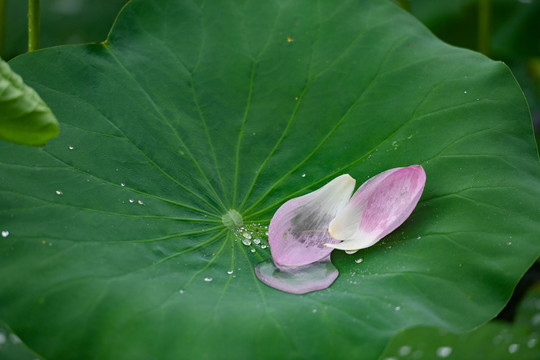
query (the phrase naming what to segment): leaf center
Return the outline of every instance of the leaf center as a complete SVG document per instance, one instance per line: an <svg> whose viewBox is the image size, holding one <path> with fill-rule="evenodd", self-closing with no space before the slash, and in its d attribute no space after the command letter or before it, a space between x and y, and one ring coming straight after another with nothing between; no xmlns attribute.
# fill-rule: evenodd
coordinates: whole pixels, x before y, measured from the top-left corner
<svg viewBox="0 0 540 360"><path fill-rule="evenodd" d="M227 227L232 230L234 230L239 227L243 225L243 219L240 213L234 209L230 209L227 213L222 216L222 223Z"/></svg>

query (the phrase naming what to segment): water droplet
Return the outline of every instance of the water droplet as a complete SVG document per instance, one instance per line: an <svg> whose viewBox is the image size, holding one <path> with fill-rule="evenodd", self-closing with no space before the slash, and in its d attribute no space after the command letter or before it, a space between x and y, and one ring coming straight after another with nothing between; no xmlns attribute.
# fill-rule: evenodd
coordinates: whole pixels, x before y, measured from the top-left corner
<svg viewBox="0 0 540 360"><path fill-rule="evenodd" d="M316 313L317 311L317 309L312 309L312 313Z"/></svg>
<svg viewBox="0 0 540 360"><path fill-rule="evenodd" d="M511 243L510 241L506 243L508 246L512 245L512 241Z"/></svg>
<svg viewBox="0 0 540 360"><path fill-rule="evenodd" d="M209 277L205 277L204 280L205 282L209 282L213 281L213 278Z"/></svg>
<svg viewBox="0 0 540 360"><path fill-rule="evenodd" d="M68 148L71 150L75 149L74 148L74 146L69 146Z"/></svg>
<svg viewBox="0 0 540 360"><path fill-rule="evenodd" d="M421 236L419 236L418 235L417 240L420 240L421 238Z"/></svg>
<svg viewBox="0 0 540 360"><path fill-rule="evenodd" d="M257 252L256 251L253 247L250 251L253 253Z"/></svg>
<svg viewBox="0 0 540 360"><path fill-rule="evenodd" d="M267 247L267 245L266 244L262 244L260 247L263 249L266 249Z"/></svg>
<svg viewBox="0 0 540 360"><path fill-rule="evenodd" d="M532 348L536 346L538 339L534 338L532 338L528 340L527 345L530 348Z"/></svg>
<svg viewBox="0 0 540 360"><path fill-rule="evenodd" d="M9 231L5 230L4 229L1 233L2 237L7 238L5 237L9 236Z"/></svg>
<svg viewBox="0 0 540 360"><path fill-rule="evenodd" d="M253 242L255 245L259 245L261 243L261 239L255 238L253 241Z"/></svg>
<svg viewBox="0 0 540 360"><path fill-rule="evenodd" d="M439 347L436 352L438 357L445 358L449 356L452 352L452 348L447 346L441 346L443 347Z"/></svg>
<svg viewBox="0 0 540 360"><path fill-rule="evenodd" d="M372 157L371 153L370 155L368 155L367 159L371 159Z"/></svg>
<svg viewBox="0 0 540 360"><path fill-rule="evenodd" d="M516 343L509 345L508 350L509 353L511 354L516 353L519 349L519 344L514 344Z"/></svg>
<svg viewBox="0 0 540 360"><path fill-rule="evenodd" d="M363 258L359 258L354 261L357 263L362 263L364 261Z"/></svg>
<svg viewBox="0 0 540 360"><path fill-rule="evenodd" d="M304 173L300 176L304 178L306 177L306 174Z"/></svg>
<svg viewBox="0 0 540 360"><path fill-rule="evenodd" d="M399 355L402 356L406 356L410 354L412 349L411 350L411 346L405 345L399 349Z"/></svg>
<svg viewBox="0 0 540 360"><path fill-rule="evenodd" d="M464 93L466 94L467 92L465 89Z"/></svg>
<svg viewBox="0 0 540 360"><path fill-rule="evenodd" d="M250 234L247 232L245 232L242 234L244 238L248 239L248 240L252 238Z"/></svg>
<svg viewBox="0 0 540 360"><path fill-rule="evenodd" d="M9 336L9 340L14 344L18 344L22 343L21 339L16 335L12 333L10 333Z"/></svg>
<svg viewBox="0 0 540 360"><path fill-rule="evenodd" d="M180 294L184 294L186 292L182 289L180 289L179 292Z"/></svg>
<svg viewBox="0 0 540 360"><path fill-rule="evenodd" d="M125 187L125 183L123 183L119 184L123 187Z"/></svg>
<svg viewBox="0 0 540 360"><path fill-rule="evenodd" d="M532 318L531 321L532 325L536 326L536 325L540 324L540 313L536 313Z"/></svg>
<svg viewBox="0 0 540 360"><path fill-rule="evenodd" d="M246 238L247 239L242 239L242 243L247 246L250 246L252 244L251 240L250 240Z"/></svg>
<svg viewBox="0 0 540 360"><path fill-rule="evenodd" d="M228 273L227 274L231 275L232 274L234 273L234 270L230 270L226 272Z"/></svg>
<svg viewBox="0 0 540 360"><path fill-rule="evenodd" d="M130 204L131 203L134 203L134 200L133 199L129 199Z"/></svg>
<svg viewBox="0 0 540 360"><path fill-rule="evenodd" d="M395 309L395 311L398 311L402 308L400 306L396 306Z"/></svg>
<svg viewBox="0 0 540 360"><path fill-rule="evenodd" d="M136 201L139 203L137 204L143 205L143 202L140 200Z"/></svg>
<svg viewBox="0 0 540 360"><path fill-rule="evenodd" d="M59 195L63 195L63 192L60 190L56 190L56 194Z"/></svg>

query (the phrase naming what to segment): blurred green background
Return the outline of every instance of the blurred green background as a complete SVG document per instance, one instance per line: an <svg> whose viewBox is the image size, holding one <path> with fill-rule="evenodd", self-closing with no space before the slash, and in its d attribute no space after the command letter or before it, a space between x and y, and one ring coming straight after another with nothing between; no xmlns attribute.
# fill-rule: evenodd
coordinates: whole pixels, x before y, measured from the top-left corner
<svg viewBox="0 0 540 360"><path fill-rule="evenodd" d="M47 47L66 44L73 44L91 42L99 42L105 40L113 22L120 10L128 1L124 0L41 0L41 47ZM27 22L28 0L0 0L0 9L3 3L5 13L3 26L4 32L1 53L2 58L7 61L15 56L26 52L28 39Z"/></svg>
<svg viewBox="0 0 540 360"><path fill-rule="evenodd" d="M540 139L540 0L393 0L425 24L438 37L449 44L483 52L492 59L504 61L511 69L522 88L529 104L536 134L537 144ZM41 47L104 41L118 12L129 0L41 0ZM0 54L3 59L8 60L27 51L27 0L0 0L0 42ZM0 323L0 359L38 359L4 324ZM537 262L518 286L514 296L499 318L509 322L513 320L515 311L527 291L540 280L540 267ZM397 340L393 342L394 349L404 348ZM491 345L487 343L474 345L478 347ZM540 310L540 300L535 299L536 303ZM530 316L540 316L539 312Z"/></svg>
<svg viewBox="0 0 540 360"><path fill-rule="evenodd" d="M485 28L489 47L487 51L481 51L494 60L500 60L506 63L511 69L522 88L529 103L534 124L537 142L539 142L540 126L540 0L447 0L443 1L425 0L400 0L399 4L426 25L437 37L450 44L479 51L481 29ZM483 25L481 19L486 13L487 27Z"/></svg>

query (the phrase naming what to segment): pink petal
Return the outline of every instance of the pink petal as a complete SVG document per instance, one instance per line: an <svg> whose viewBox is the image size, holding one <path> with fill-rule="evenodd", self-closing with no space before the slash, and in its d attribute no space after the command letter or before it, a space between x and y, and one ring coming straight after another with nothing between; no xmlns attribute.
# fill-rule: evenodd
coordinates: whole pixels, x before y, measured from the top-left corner
<svg viewBox="0 0 540 360"><path fill-rule="evenodd" d="M258 264L255 268L256 275L262 282L272 287L282 291L294 294L303 294L309 292L325 289L333 283L339 274L337 269L330 261L329 257L321 262L317 262L305 266L289 268L285 270L282 268L277 268L273 263L269 261Z"/></svg>
<svg viewBox="0 0 540 360"><path fill-rule="evenodd" d="M324 246L324 244L338 242L328 234L328 226L338 213L348 202L355 186L355 180L346 174L336 178L321 188L311 193L288 201L279 208L272 219L269 228L269 243L274 263L279 267L296 267L316 262L328 256L333 249Z"/></svg>
<svg viewBox="0 0 540 360"><path fill-rule="evenodd" d="M329 226L329 232L335 239L343 241L337 244L333 243L325 244L329 247L344 250L351 252L371 246L402 224L410 215L420 199L426 180L426 175L423 168L417 164L407 167L391 169L377 175L363 184L352 197L348 205L343 208Z"/></svg>

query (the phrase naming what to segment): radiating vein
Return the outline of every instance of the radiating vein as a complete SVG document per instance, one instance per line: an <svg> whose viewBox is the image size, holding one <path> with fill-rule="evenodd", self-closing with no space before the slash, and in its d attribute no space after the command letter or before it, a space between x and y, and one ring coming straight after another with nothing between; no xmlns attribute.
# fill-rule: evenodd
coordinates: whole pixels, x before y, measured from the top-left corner
<svg viewBox="0 0 540 360"><path fill-rule="evenodd" d="M252 101L255 71L256 65L262 55L268 47L274 34L277 23L281 15L281 7L279 10L275 18L271 29L265 43L257 54L253 58L250 71L249 88L246 104L237 142L235 156L236 156L235 165L234 185L233 194L233 198L232 203L234 208L238 205L236 203L238 192L238 187L240 160L240 153L241 145L244 134L244 130L248 117ZM244 18L242 16L242 23L244 27L244 34L248 34L248 28L246 27ZM240 209L242 208L245 201L244 199L238 207ZM245 41L249 49L249 42L246 37ZM252 188L257 180L255 178L251 186ZM251 190L251 188L249 188L248 195Z"/></svg>
<svg viewBox="0 0 540 360"><path fill-rule="evenodd" d="M152 166L168 179L183 189L190 194L194 196L202 202L203 202L216 212L218 214L213 214L199 209L193 208L183 204L161 198L164 201L183 207L189 208L195 211L206 214L210 216L218 217L219 211L205 199L181 183L173 177L162 168L153 160L137 145L129 138L125 132L109 119L98 109L93 104L78 96L71 94L65 94L58 90L42 85L43 86L52 91L69 96L74 97L87 104L93 108L113 127L123 135L122 139L123 139L132 145L148 162ZM97 177L89 173L76 168L73 165L69 164L57 157L52 155L53 154L47 151L47 154L76 171L86 174L95 178L111 184L115 184L102 178ZM146 194L150 197L154 195ZM155 196L153 197L160 198Z"/></svg>
<svg viewBox="0 0 540 360"><path fill-rule="evenodd" d="M274 317L270 311L268 303L264 292L261 286L262 283L260 282L255 273L254 268L255 264L252 263L250 258L243 247L239 246L242 253L250 265L249 268L251 276L253 280L258 293L259 293L265 312L270 320L274 323L277 329L283 334L283 338L288 344L290 348L295 348L296 350L296 345L292 342L291 337L286 333L285 329L278 319Z"/></svg>
<svg viewBox="0 0 540 360"><path fill-rule="evenodd" d="M227 236L225 240L226 241L223 241L221 246L216 253L207 264L194 274L191 277L188 281L184 284L183 289L186 289L193 281L196 277L205 271L212 266L213 263L217 260L228 244L229 242L226 240L230 240ZM213 243L213 241L217 240L217 238L221 237L229 230L227 229L226 229L218 233L216 237L211 239ZM209 244L210 240L204 243L205 244ZM171 257L168 257L167 260ZM178 255L173 255L176 256Z"/></svg>
<svg viewBox="0 0 540 360"><path fill-rule="evenodd" d="M384 59L380 62L377 70L367 85L361 93L345 111L344 113L332 128L315 147L308 155L279 179L275 182L272 185L260 198L245 211L246 215L246 218L250 218L255 214L249 214L252 210L262 202L266 196L295 171L311 159L335 132L341 125L349 115L354 108L356 107L367 92L375 83L380 74L380 72L388 57L394 47L401 42L402 38L400 38L394 43L392 48L386 53ZM308 188L313 185L309 185Z"/></svg>
<svg viewBox="0 0 540 360"><path fill-rule="evenodd" d="M314 47L317 42L319 35L321 24L321 22L319 21L311 49L308 71L307 72L307 80L302 89L295 106L280 137L270 152L258 168L251 184L238 209L243 209L253 190L262 171L266 166L285 138L293 122L302 103L308 88L312 81L311 77L313 62ZM318 11L320 12L320 4L318 2ZM320 19L320 13L319 14Z"/></svg>
<svg viewBox="0 0 540 360"><path fill-rule="evenodd" d="M191 89L193 100L195 106L201 122L203 126L204 131L216 172L219 184L220 184L223 198L227 201L227 198L220 170L217 161L217 156L209 132L206 119L201 107L195 85L194 75L200 63L200 60L204 43L204 24L201 17L201 25L202 40L199 49L195 67L190 70L186 64L175 51L174 52L167 42L163 39L157 37L153 34L149 32L146 32L148 35L160 43L178 62L189 75L189 88ZM221 199L212 185L211 185L209 180L205 173L200 169L201 174L209 184L213 193L216 198ZM164 22L165 29L168 22ZM226 206L223 202L222 206ZM181 144L186 148L183 143Z"/></svg>
<svg viewBox="0 0 540 360"><path fill-rule="evenodd" d="M105 215L109 215L128 218L147 219L172 220L175 221L200 222L205 223L212 223L216 224L222 222L219 220L208 219L190 218L186 218L174 217L155 215L141 215L117 212L85 207L80 205L63 202L58 202L49 200L36 196L23 193L18 193L12 190L0 190L0 193L14 194L18 196L40 201L49 204L48 206L63 207L67 207L72 208L83 211L88 211L97 213ZM28 210L34 210L37 208L33 207L32 208L28 208Z"/></svg>
<svg viewBox="0 0 540 360"><path fill-rule="evenodd" d="M282 200L266 207L265 208L254 213L249 214L244 218L248 219L265 212L282 202L294 197L298 194L305 192L307 189L326 181L336 176L357 163L363 160L371 154L372 154L380 147L391 140L397 133L412 121L415 120L415 113L428 98L430 94L444 82L443 81L428 91L423 98L418 104L409 118L402 123L378 144L364 155L347 164L325 177L289 195L289 196ZM253 209L257 205L268 195L273 188L277 187L278 184L285 180L289 173L281 178L252 206L251 206L249 210Z"/></svg>
<svg viewBox="0 0 540 360"><path fill-rule="evenodd" d="M194 157L191 151L187 146L178 133L175 127L171 123L170 121L161 111L148 92L142 86L136 79L132 73L125 67L118 57L117 57L109 46L104 46L107 51L116 62L137 85L142 91L145 95L152 106L168 126L171 130L181 145L185 150L192 162L206 182L217 203L222 207L221 211L227 211L226 207L221 200L221 199L217 194L211 183L202 169L198 161ZM221 212L211 204L207 202L207 205L211 206L217 213Z"/></svg>
<svg viewBox="0 0 540 360"><path fill-rule="evenodd" d="M111 185L115 187L124 189L150 197L161 201L167 203L209 216L216 218L220 218L220 216L214 213L211 213L197 208L171 200L163 198L159 196L149 193L132 188L128 186L123 186L105 179L92 174L81 169L76 168L72 165L66 162L58 157L47 151L45 151L48 155L60 162L64 164L69 168L74 171L96 179L104 183ZM184 186L177 182L175 182L187 191L197 197L197 194L184 187Z"/></svg>

